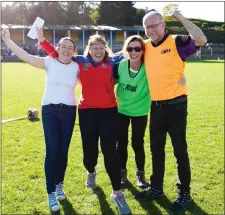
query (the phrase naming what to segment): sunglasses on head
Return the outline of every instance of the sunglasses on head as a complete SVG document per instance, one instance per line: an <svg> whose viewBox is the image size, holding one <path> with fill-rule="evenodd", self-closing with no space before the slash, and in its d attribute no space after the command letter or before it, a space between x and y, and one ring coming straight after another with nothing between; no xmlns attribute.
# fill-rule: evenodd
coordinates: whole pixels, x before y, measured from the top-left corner
<svg viewBox="0 0 225 215"><path fill-rule="evenodd" d="M127 47L127 52L132 52L134 50L136 52L141 52L142 50L142 48L140 47Z"/></svg>

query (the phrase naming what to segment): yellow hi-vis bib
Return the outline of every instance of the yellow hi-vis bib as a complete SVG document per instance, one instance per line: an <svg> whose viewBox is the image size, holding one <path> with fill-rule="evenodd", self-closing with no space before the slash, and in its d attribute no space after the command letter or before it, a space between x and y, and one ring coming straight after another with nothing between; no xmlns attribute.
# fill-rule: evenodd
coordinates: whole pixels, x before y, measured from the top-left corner
<svg viewBox="0 0 225 215"><path fill-rule="evenodd" d="M169 35L165 41L157 47L153 47L150 40L145 41L145 52L144 59L147 77L149 85L151 97L152 101L166 100L174 98L184 94L187 95L187 86L185 85L183 86L178 83L178 81L184 74L185 62L183 62L177 51L176 45L175 41L176 35Z"/></svg>

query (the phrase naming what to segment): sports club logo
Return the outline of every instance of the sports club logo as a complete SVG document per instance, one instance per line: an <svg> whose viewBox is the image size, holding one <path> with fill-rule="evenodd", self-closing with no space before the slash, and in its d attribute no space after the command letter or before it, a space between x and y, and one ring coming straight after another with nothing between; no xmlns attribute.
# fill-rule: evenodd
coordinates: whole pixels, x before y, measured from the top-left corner
<svg viewBox="0 0 225 215"><path fill-rule="evenodd" d="M90 63L85 63L84 66L83 70L87 70L90 66Z"/></svg>
<svg viewBox="0 0 225 215"><path fill-rule="evenodd" d="M165 49L161 51L161 54L165 54L171 52L171 49Z"/></svg>

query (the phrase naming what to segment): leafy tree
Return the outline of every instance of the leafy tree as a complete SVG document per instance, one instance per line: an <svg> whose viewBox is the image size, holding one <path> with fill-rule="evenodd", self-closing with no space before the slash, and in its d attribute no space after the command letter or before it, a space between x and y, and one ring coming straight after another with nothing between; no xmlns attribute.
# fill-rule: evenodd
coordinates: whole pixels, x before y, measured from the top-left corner
<svg viewBox="0 0 225 215"><path fill-rule="evenodd" d="M14 23L14 20L12 16L9 15L12 14L12 7L11 7L8 5L4 6L6 7L2 7L2 17L1 19L2 23L6 24L10 24Z"/></svg>
<svg viewBox="0 0 225 215"><path fill-rule="evenodd" d="M130 26L128 25L133 25L134 18L136 15L136 9L133 7L134 3L135 2L126 2L128 1L122 2L108 2L102 1L100 5L100 15L99 24L103 24L115 26L124 25Z"/></svg>
<svg viewBox="0 0 225 215"><path fill-rule="evenodd" d="M27 11L27 7L25 3L23 2L15 2L12 4L11 15L11 19L13 19L13 23L15 24L19 24L24 25L28 24L27 21L26 17Z"/></svg>
<svg viewBox="0 0 225 215"><path fill-rule="evenodd" d="M178 4L170 4L166 5L164 8L163 6L162 12L164 20L173 20L172 15L171 17L172 13L176 10L179 10L179 8Z"/></svg>
<svg viewBox="0 0 225 215"><path fill-rule="evenodd" d="M94 24L98 24L100 18L99 9L100 8L94 8L90 10L89 15Z"/></svg>
<svg viewBox="0 0 225 215"><path fill-rule="evenodd" d="M136 17L135 15L134 23L132 24L137 25L142 25L142 20L145 14L146 14L146 10L144 9L136 9Z"/></svg>

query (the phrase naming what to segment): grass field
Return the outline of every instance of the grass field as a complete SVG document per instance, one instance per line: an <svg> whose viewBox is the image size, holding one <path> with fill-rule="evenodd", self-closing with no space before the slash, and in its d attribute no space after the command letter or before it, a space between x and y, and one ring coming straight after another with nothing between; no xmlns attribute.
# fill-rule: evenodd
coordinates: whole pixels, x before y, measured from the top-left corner
<svg viewBox="0 0 225 215"><path fill-rule="evenodd" d="M186 71L187 83L189 87L188 120L187 136L192 175L191 193L194 200L184 214L224 214L224 89L224 61L205 61L201 62L187 62ZM44 169L43 171L45 148L41 121L32 122L25 120L10 122L2 125L2 214L49 214L46 195ZM109 197L112 189L104 167L103 157L100 152L97 168L97 178L98 190L94 193L85 188L86 172L82 162L81 139L79 129L78 119L77 118L69 152L69 159L65 182L65 189L68 199L61 205L61 214L103 214L107 215L118 214L116 207ZM2 63L2 120L26 115L27 108L34 107L41 111L41 101L44 90L45 79L43 71L22 63ZM129 145L128 177L130 182L129 188L124 191L133 214L170 214L169 205L176 197L176 189L175 185L177 177L176 164L170 140L168 137L166 148L166 168L164 188L166 196L159 200L153 202L149 201L138 201L134 199L134 194L139 190L135 184L135 172L134 153ZM146 176L148 180L151 173L151 157L149 147L149 135L147 129L145 137L146 165ZM79 99L80 88L78 85L76 93Z"/></svg>

